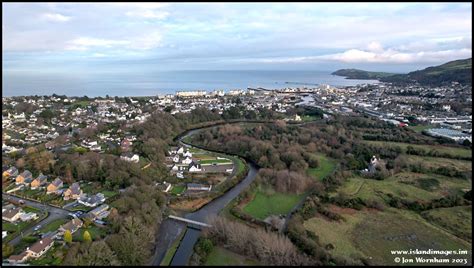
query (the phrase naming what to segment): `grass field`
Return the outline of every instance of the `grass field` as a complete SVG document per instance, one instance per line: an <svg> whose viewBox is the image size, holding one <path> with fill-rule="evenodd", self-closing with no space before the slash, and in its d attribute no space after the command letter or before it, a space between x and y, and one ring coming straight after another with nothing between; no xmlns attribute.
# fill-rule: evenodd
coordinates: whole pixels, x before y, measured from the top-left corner
<svg viewBox="0 0 474 268"><path fill-rule="evenodd" d="M403 150L401 151L405 152L407 147L410 146L417 149L423 149L427 151L431 150L435 150L441 153L445 153L455 157L457 156L466 157L471 157L472 155L472 150L461 148L451 147L439 145L422 145L405 143L397 142L373 141L364 141L365 143L381 147L392 146L398 146Z"/></svg>
<svg viewBox="0 0 474 268"><path fill-rule="evenodd" d="M421 124L413 126L408 126L408 128L414 130L416 132L420 133L424 130L431 128L433 128L436 126L432 125L419 125Z"/></svg>
<svg viewBox="0 0 474 268"><path fill-rule="evenodd" d="M247 258L243 256L230 251L222 247L214 247L210 254L208 256L206 261L203 265L214 266L227 266L231 265L242 266L248 266L259 265L258 261Z"/></svg>
<svg viewBox="0 0 474 268"><path fill-rule="evenodd" d="M329 175L335 169L336 165L335 161L323 155L319 154L317 155L319 162L319 166L316 168L310 168L307 170L307 174L319 180L321 180L325 177Z"/></svg>
<svg viewBox="0 0 474 268"><path fill-rule="evenodd" d="M304 225L306 229L315 233L323 244L332 244L335 248L330 251L334 256L358 260L361 256L370 259L370 264L389 265L394 265L391 250L407 250L416 248L421 249L456 250L460 249L471 250L470 244L430 224L417 214L407 211L389 208L382 212L365 210L361 211L346 209L347 212L341 213L345 220L338 222L328 220L320 216L315 217L309 220L305 221Z"/></svg>
<svg viewBox="0 0 474 268"><path fill-rule="evenodd" d="M243 207L243 211L248 214L258 219L263 220L267 217L271 215L287 214L301 199L302 195L290 194L276 193L276 192L271 195L268 195L257 189L254 199L247 204L247 205Z"/></svg>
<svg viewBox="0 0 474 268"><path fill-rule="evenodd" d="M452 159L446 158L432 157L409 155L407 157L408 162L414 164L420 164L427 168L432 168L437 169L435 168L442 167L453 168L457 170L465 172L466 171L472 171L472 163L471 161Z"/></svg>
<svg viewBox="0 0 474 268"><path fill-rule="evenodd" d="M419 200L420 201L429 201L449 194L462 193L462 190L470 188L470 182L466 180L461 180L438 175L430 175L408 172L402 172L381 181L377 180L366 179L359 177L354 177L349 179L340 187L339 191L347 195L352 198L358 197L366 201L371 200L386 201L385 195L389 193L400 198L411 201Z"/></svg>
<svg viewBox="0 0 474 268"><path fill-rule="evenodd" d="M472 235L472 206L457 206L459 207L440 208L424 211L421 215L431 223L438 226L463 239L471 243Z"/></svg>

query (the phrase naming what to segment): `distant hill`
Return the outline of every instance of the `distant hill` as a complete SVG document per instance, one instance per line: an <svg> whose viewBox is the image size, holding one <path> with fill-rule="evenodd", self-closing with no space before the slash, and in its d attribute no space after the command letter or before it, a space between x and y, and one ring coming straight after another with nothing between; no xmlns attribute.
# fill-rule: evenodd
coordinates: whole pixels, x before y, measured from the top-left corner
<svg viewBox="0 0 474 268"><path fill-rule="evenodd" d="M356 69L341 69L332 73L332 75L344 76L348 79L370 79L377 80L384 77L396 75L392 73L380 72L373 72Z"/></svg>
<svg viewBox="0 0 474 268"><path fill-rule="evenodd" d="M437 86L445 84L449 84L456 81L462 84L472 84L472 58L468 58L470 59L458 60L449 62L438 66L430 67L425 69L412 72L405 74L401 74L382 78L379 80L385 82L400 83L417 82L423 85L430 85Z"/></svg>
<svg viewBox="0 0 474 268"><path fill-rule="evenodd" d="M395 74L379 72L372 72L354 69L342 69L332 73L333 75L345 76L349 79L376 79L385 82L391 82L397 84L403 84L417 82L423 85L440 86L438 85L449 84L456 81L462 84L472 84L472 58L467 59L453 61L437 66L425 68L425 69L412 72L405 74Z"/></svg>

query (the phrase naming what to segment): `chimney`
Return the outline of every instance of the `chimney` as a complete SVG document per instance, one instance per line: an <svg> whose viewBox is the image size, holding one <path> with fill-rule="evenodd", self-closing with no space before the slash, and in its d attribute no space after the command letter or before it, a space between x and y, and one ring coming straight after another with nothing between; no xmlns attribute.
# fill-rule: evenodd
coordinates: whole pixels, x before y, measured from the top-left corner
<svg viewBox="0 0 474 268"><path fill-rule="evenodd" d="M40 244L43 244L43 240L40 240Z"/></svg>

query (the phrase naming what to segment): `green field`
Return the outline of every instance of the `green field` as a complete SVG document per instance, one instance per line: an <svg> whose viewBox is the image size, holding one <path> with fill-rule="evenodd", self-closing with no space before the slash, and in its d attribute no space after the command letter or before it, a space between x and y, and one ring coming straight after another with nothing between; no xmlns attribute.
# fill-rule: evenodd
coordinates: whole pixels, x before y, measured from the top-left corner
<svg viewBox="0 0 474 268"><path fill-rule="evenodd" d="M432 125L419 125L421 124L413 126L409 126L407 127L415 131L416 132L420 133L424 130L431 128L432 128L436 127Z"/></svg>
<svg viewBox="0 0 474 268"><path fill-rule="evenodd" d="M443 208L439 208L426 211L422 212L422 216L429 222L440 227L457 236L467 241L471 242L472 236L472 206L459 206L457 207Z"/></svg>
<svg viewBox="0 0 474 268"><path fill-rule="evenodd" d="M252 201L247 204L243 209L244 212L258 219L263 220L267 217L271 215L287 214L301 199L302 195L291 194L275 193L268 195L259 190L258 189Z"/></svg>
<svg viewBox="0 0 474 268"><path fill-rule="evenodd" d="M431 169L435 169L439 167L453 168L463 172L468 171L472 171L472 162L470 161L453 159L436 157L419 156L413 155L407 155L407 159L410 164L419 164L427 168Z"/></svg>
<svg viewBox="0 0 474 268"><path fill-rule="evenodd" d="M319 162L319 166L316 168L310 168L307 170L307 174L319 180L321 180L325 177L329 175L335 169L336 165L335 161L323 155L319 154L317 155Z"/></svg>
<svg viewBox="0 0 474 268"><path fill-rule="evenodd" d="M171 190L170 191L171 194L176 194L174 195L181 194L186 188L186 186L184 185L176 185L178 186L173 186Z"/></svg>
<svg viewBox="0 0 474 268"><path fill-rule="evenodd" d="M354 177L349 179L340 187L338 192L342 192L352 198L358 197L365 201L373 200L385 202L387 193L400 198L411 201L428 201L442 197L448 194L462 194L463 189L470 189L470 182L467 180L461 180L438 175L431 175L409 172L402 172L380 181L358 177Z"/></svg>
<svg viewBox="0 0 474 268"><path fill-rule="evenodd" d="M231 265L242 266L247 266L260 265L256 260L249 259L243 256L230 251L222 247L214 247L210 254L208 256L206 261L203 265L212 266L227 266Z"/></svg>
<svg viewBox="0 0 474 268"><path fill-rule="evenodd" d="M431 248L435 250L456 250L461 249L470 251L472 247L469 243L454 236L430 224L417 214L407 211L389 208L383 212L373 211L362 211L348 210L344 213L341 213L345 220L337 222L318 216L304 222L305 228L315 233L319 238L323 245L332 244L335 248L329 251L335 256L343 258L350 258L356 261L362 257L369 259L371 264L386 265L394 265L393 261L394 255L391 254L391 250L425 249ZM429 255L422 255L428 258Z"/></svg>
<svg viewBox="0 0 474 268"><path fill-rule="evenodd" d="M439 151L437 152L448 154L454 157L458 156L463 157L471 157L472 155L472 150L461 148L451 147L439 145L425 145L413 144L397 142L375 141L367 141L367 140L363 142L365 143L381 147L392 146L398 146L403 150L401 151L405 152L407 147L411 146L416 149L423 149L427 151L434 150Z"/></svg>

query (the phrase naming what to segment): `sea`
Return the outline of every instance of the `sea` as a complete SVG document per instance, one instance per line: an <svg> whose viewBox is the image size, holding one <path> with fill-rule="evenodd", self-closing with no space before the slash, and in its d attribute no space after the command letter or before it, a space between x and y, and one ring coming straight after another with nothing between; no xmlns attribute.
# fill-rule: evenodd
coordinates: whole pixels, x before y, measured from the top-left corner
<svg viewBox="0 0 474 268"><path fill-rule="evenodd" d="M177 91L192 90L225 90L255 88L278 89L288 87L310 87L322 84L327 84L333 86L350 86L360 84L373 84L379 82L375 80L358 80L346 79L340 76L331 75L331 71L289 71L271 70L267 71L257 70L239 70L231 71L227 70L207 71L165 71L142 73L135 72L79 75L71 73L67 75L37 74L22 74L2 73L2 96L56 95L97 97L101 96L153 96L169 94L173 94Z"/></svg>

